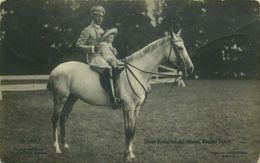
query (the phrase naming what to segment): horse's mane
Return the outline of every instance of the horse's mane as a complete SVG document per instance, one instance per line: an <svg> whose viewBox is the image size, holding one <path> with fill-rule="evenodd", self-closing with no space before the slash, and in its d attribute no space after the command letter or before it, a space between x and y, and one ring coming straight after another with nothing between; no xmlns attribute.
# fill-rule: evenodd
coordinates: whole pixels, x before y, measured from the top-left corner
<svg viewBox="0 0 260 163"><path fill-rule="evenodd" d="M159 47L169 41L170 36L165 36L167 37L163 37L152 42L147 45L140 50L127 57L126 56L126 61L129 62L130 62L136 59L146 55L150 53L153 50Z"/></svg>

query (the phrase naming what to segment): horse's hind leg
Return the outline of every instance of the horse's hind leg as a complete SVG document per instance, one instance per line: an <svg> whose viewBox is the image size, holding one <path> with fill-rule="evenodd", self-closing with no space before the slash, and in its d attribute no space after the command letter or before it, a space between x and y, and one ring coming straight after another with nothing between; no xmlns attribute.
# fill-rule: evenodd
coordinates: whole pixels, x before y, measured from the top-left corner
<svg viewBox="0 0 260 163"><path fill-rule="evenodd" d="M77 98L75 96L71 95L70 94L66 101L61 113L60 122L60 128L61 142L64 146L65 148L69 148L68 144L67 143L65 137L65 124L70 113L72 109L74 104L77 100Z"/></svg>
<svg viewBox="0 0 260 163"><path fill-rule="evenodd" d="M56 94L54 94L54 109L53 114L51 120L52 120L53 136L54 140L54 144L53 144L55 148L56 153L61 153L60 146L59 148L58 133L58 124L60 117L60 113L62 109L67 98L68 97L63 97Z"/></svg>

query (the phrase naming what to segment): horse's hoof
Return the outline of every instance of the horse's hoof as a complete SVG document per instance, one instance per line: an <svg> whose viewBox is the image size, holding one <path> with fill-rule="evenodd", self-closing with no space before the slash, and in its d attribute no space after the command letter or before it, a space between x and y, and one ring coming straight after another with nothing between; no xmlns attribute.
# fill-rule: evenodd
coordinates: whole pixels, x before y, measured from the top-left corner
<svg viewBox="0 0 260 163"><path fill-rule="evenodd" d="M56 150L56 154L61 154L62 153L61 150Z"/></svg>
<svg viewBox="0 0 260 163"><path fill-rule="evenodd" d="M128 158L126 158L125 161L125 163L132 163L132 159Z"/></svg>
<svg viewBox="0 0 260 163"><path fill-rule="evenodd" d="M69 146L66 142L64 145L64 148L69 149Z"/></svg>
<svg viewBox="0 0 260 163"><path fill-rule="evenodd" d="M55 149L55 153L58 154L63 153L61 151L58 143L54 143L53 145Z"/></svg>
<svg viewBox="0 0 260 163"><path fill-rule="evenodd" d="M136 162L137 160L134 154L131 155L130 153L129 155L125 157L125 162L127 163L131 163L129 162L133 163L131 162Z"/></svg>
<svg viewBox="0 0 260 163"><path fill-rule="evenodd" d="M136 157L135 157L131 159L133 163L134 162L138 162L137 161Z"/></svg>
<svg viewBox="0 0 260 163"><path fill-rule="evenodd" d="M126 163L130 163L137 162L137 159L135 158L131 158L129 157L125 159L125 161Z"/></svg>
<svg viewBox="0 0 260 163"><path fill-rule="evenodd" d="M132 160L137 158L135 156L133 153L132 153L130 153L129 156Z"/></svg>

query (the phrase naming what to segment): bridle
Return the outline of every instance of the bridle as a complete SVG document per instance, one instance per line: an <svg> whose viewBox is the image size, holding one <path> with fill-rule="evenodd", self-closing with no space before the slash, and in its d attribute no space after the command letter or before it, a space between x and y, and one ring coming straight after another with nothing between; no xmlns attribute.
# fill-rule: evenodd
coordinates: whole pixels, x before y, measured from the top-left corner
<svg viewBox="0 0 260 163"><path fill-rule="evenodd" d="M186 77L188 73L187 72L184 62L177 48L175 47L177 46L174 46L176 42L183 42L183 40L179 38L178 40L173 40L173 36L171 33L171 45L167 61L170 62L171 53L172 49L174 50L177 62L176 63L178 64L173 64L173 68L174 66L177 70L177 72L181 72L180 71L184 72L183 78L184 77Z"/></svg>

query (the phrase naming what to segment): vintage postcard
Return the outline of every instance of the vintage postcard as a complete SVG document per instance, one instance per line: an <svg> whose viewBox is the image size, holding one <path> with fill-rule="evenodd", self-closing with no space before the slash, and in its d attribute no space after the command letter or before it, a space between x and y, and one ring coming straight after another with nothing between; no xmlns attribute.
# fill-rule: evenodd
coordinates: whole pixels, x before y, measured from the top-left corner
<svg viewBox="0 0 260 163"><path fill-rule="evenodd" d="M1 0L0 28L0 163L116 163L129 162L152 163L260 163L260 29L260 0L255 0Z"/></svg>

